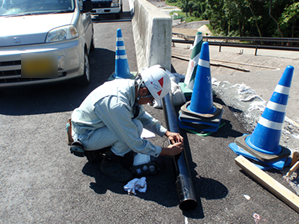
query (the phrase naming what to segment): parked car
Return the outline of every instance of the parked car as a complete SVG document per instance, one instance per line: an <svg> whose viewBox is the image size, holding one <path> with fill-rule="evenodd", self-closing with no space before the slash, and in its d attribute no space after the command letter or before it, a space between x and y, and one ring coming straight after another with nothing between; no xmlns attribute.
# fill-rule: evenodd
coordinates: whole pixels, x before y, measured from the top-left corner
<svg viewBox="0 0 299 224"><path fill-rule="evenodd" d="M95 15L100 15L115 14L116 18L120 20L123 9L122 4L122 0L91 0L93 4L93 9L91 13Z"/></svg>
<svg viewBox="0 0 299 224"><path fill-rule="evenodd" d="M34 84L54 82L76 78L79 85L88 85L90 80L89 53L94 48L93 25L91 17L92 3L90 0L85 1L80 0L0 0L0 87L14 86Z"/></svg>

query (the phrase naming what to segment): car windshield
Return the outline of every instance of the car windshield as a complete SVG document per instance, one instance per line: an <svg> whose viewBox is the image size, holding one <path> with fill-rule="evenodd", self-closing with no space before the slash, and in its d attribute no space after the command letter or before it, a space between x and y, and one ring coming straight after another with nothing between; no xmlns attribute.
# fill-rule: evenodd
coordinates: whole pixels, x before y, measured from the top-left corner
<svg viewBox="0 0 299 224"><path fill-rule="evenodd" d="M14 16L31 15L38 14L57 13L70 12L74 11L75 6L74 4L74 0L0 0L0 16Z"/></svg>

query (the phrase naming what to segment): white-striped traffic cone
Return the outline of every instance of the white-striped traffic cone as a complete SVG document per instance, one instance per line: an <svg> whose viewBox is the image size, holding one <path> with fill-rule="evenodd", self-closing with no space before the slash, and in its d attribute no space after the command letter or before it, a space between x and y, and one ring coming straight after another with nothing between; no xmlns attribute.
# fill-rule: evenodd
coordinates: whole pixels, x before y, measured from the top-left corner
<svg viewBox="0 0 299 224"><path fill-rule="evenodd" d="M194 85L195 78L197 70L198 62L200 55L202 44L203 43L202 34L201 32L197 32L192 48L192 52L189 61L187 71L186 73L184 82L179 84L182 90L186 97L191 97L192 92Z"/></svg>
<svg viewBox="0 0 299 224"><path fill-rule="evenodd" d="M206 131L213 132L217 131L220 124L223 110L221 105L217 103L213 103L213 98L211 78L210 65L209 46L208 42L203 42L201 51L196 73L193 91L192 95L191 100L184 104L181 108L179 118L179 124L181 128L189 129Z"/></svg>
<svg viewBox="0 0 299 224"><path fill-rule="evenodd" d="M133 78L134 76L130 71L126 52L122 34L120 27L117 31L116 40L116 44L115 63L115 72L112 76L114 77L112 78L125 78L123 79L129 78Z"/></svg>
<svg viewBox="0 0 299 224"><path fill-rule="evenodd" d="M184 82L188 89L193 89L195 80L195 75L196 77L198 63L202 46L203 41L202 38L202 34L201 32L197 32L196 37L194 42L192 51L188 66L186 76Z"/></svg>
<svg viewBox="0 0 299 224"><path fill-rule="evenodd" d="M277 167L282 169L285 161L286 161L286 157L290 155L290 150L286 148L279 145L287 104L290 89L294 68L294 67L289 65L286 68L267 105L265 110L260 118L258 123L255 129L251 135L246 135L236 138L235 141L236 145L230 143L230 147L238 154L242 154L244 150L251 154L259 160L263 162L267 162L269 163L282 161L281 166ZM238 147L242 148L240 151Z"/></svg>

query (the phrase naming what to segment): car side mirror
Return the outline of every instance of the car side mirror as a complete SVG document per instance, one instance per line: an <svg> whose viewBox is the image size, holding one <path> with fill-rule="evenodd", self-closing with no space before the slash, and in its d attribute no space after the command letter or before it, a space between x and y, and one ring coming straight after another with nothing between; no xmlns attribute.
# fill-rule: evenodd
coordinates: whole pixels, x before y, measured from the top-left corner
<svg viewBox="0 0 299 224"><path fill-rule="evenodd" d="M92 11L93 7L92 2L89 0L85 0L87 1L83 1L83 7L82 12L85 13L83 12L88 12Z"/></svg>

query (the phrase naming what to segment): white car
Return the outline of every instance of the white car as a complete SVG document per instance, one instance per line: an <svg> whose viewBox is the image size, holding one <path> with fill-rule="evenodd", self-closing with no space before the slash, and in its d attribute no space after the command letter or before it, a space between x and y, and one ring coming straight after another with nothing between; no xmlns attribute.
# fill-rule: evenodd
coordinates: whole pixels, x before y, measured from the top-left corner
<svg viewBox="0 0 299 224"><path fill-rule="evenodd" d="M82 1L84 0L0 0L0 88L4 87L43 83L59 81L76 78L79 85L88 85L90 80L89 53L94 47L93 36L93 25L91 17L92 4L90 0Z"/></svg>
<svg viewBox="0 0 299 224"><path fill-rule="evenodd" d="M123 9L122 4L122 0L91 0L93 4L93 10L90 12L95 15L100 15L115 14L117 19L120 19Z"/></svg>

